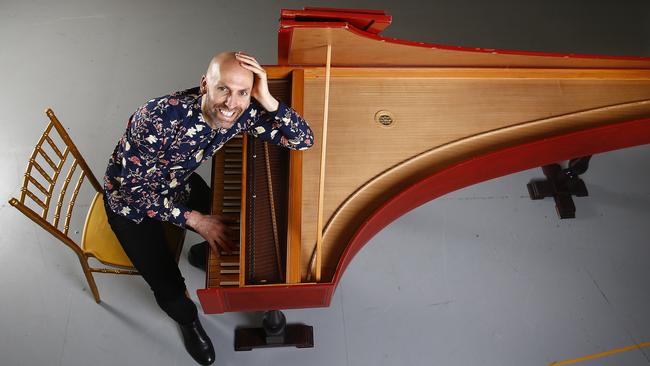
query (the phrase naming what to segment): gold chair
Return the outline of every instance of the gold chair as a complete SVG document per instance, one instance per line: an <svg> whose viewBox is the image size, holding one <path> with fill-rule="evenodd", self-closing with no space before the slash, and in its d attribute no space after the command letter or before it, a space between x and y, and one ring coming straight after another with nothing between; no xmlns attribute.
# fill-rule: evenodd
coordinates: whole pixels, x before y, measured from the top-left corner
<svg viewBox="0 0 650 366"><path fill-rule="evenodd" d="M46 113L50 121L35 148L29 160L23 182L19 199L12 198L9 203L62 242L76 253L96 302L100 302L99 292L92 272L134 275L138 274L119 243L108 222L103 203L103 189L63 127L51 109L47 109ZM83 182L86 177L96 192L86 215L80 245L68 235L74 206ZM169 223L164 223L165 236L168 246L178 262L185 236L185 230ZM51 200L58 179L67 159L71 155L72 160L64 180L61 184L53 215L48 219ZM62 230L59 228L62 208L68 188L78 166L81 170L68 203ZM89 262L91 256L110 268L100 268L92 267ZM26 197L30 199L42 210L39 214L25 204ZM55 143L55 139L63 140L64 150ZM37 160L44 160L50 168L44 168ZM46 142L50 155L44 148ZM39 175L45 183L39 182ZM45 171L51 168L51 174ZM59 133L57 139L55 133ZM36 170L40 174L34 174Z"/></svg>

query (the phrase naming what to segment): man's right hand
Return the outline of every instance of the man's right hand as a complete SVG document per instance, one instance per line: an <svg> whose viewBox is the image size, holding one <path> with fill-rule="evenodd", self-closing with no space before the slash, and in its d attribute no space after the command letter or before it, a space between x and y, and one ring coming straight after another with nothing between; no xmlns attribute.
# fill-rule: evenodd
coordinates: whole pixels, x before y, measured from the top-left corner
<svg viewBox="0 0 650 366"><path fill-rule="evenodd" d="M221 216L213 215L204 215L197 211L193 210L187 217L186 224L192 228L207 241L213 251L215 251L218 256L221 251L232 252L230 251L238 250L230 239L231 231L227 225L227 220Z"/></svg>

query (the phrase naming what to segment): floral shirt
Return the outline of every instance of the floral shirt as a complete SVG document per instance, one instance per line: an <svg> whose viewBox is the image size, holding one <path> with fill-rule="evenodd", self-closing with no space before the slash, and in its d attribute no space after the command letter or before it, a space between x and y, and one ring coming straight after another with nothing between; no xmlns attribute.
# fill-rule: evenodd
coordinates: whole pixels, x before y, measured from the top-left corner
<svg viewBox="0 0 650 366"><path fill-rule="evenodd" d="M109 206L112 211L138 223L145 217L171 222L185 228L187 216L191 210L183 205L189 197L190 187L186 182L192 172L204 161L208 159L231 138L244 131L255 137L292 149L303 150L313 146L313 133L306 122L293 110L281 102L276 112L267 112L255 99L251 99L251 104L232 127L213 129L206 123L201 112L201 97L198 87L152 99L137 109L130 118L124 133L110 158L104 179L104 191Z"/></svg>

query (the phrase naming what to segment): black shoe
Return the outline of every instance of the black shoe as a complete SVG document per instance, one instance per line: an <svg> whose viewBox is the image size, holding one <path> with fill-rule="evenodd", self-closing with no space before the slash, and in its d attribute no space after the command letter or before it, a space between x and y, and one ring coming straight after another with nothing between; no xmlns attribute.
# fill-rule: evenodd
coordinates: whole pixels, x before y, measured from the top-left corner
<svg viewBox="0 0 650 366"><path fill-rule="evenodd" d="M196 362L202 365L211 365L215 359L215 352L211 341L205 332L198 318L194 321L186 325L179 325L183 338L185 347L188 352Z"/></svg>
<svg viewBox="0 0 650 366"><path fill-rule="evenodd" d="M200 243L193 245L190 249L188 253L188 260L191 265L200 269L206 271L207 256L208 250L208 243L205 241Z"/></svg>

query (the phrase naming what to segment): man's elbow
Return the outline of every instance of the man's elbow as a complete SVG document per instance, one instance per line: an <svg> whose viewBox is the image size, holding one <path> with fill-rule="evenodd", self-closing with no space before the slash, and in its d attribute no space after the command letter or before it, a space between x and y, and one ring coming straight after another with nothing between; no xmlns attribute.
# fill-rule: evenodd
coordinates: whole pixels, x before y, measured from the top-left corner
<svg viewBox="0 0 650 366"><path fill-rule="evenodd" d="M307 128L306 135L303 141L303 146L305 146L301 149L305 150L311 148L314 144L315 141L313 132L312 132L311 128Z"/></svg>
<svg viewBox="0 0 650 366"><path fill-rule="evenodd" d="M305 139L305 145L307 149L311 148L314 144L314 138L312 137Z"/></svg>
<svg viewBox="0 0 650 366"><path fill-rule="evenodd" d="M298 150L306 150L312 147L314 143L314 139L311 137L304 139L298 148Z"/></svg>

